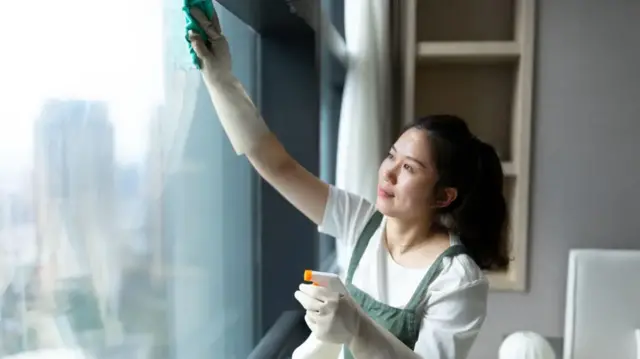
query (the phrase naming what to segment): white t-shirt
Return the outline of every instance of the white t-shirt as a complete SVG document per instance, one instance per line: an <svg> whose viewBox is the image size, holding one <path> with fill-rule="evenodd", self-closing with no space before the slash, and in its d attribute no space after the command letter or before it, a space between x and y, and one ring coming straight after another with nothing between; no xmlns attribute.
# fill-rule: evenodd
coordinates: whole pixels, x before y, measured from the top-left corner
<svg viewBox="0 0 640 359"><path fill-rule="evenodd" d="M443 259L443 270L431 284L421 306L424 311L424 317L414 352L427 359L462 359L466 357L485 319L488 293L488 281L481 270L471 258L465 254ZM384 218L380 226L372 236L353 276L353 284L377 300L391 306L401 308L406 306L429 268L413 269L405 268L395 262L381 240L387 218ZM336 237L348 251L352 252L360 234L375 210L375 206L358 196L331 186L330 192L322 223L319 227L320 232ZM456 236L451 236L451 245L460 243ZM348 263L339 263L344 269L348 268Z"/></svg>

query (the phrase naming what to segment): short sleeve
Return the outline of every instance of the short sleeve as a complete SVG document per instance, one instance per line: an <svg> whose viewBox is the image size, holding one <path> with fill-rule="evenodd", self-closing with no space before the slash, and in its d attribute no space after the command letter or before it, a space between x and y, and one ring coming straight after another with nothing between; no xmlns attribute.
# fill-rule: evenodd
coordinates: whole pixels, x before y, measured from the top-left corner
<svg viewBox="0 0 640 359"><path fill-rule="evenodd" d="M318 228L320 232L334 237L344 245L350 247L354 245L359 234L375 211L375 206L362 197L330 185L328 198L322 222Z"/></svg>
<svg viewBox="0 0 640 359"><path fill-rule="evenodd" d="M414 351L422 357L432 359L461 359L466 358L484 322L486 316L489 284L479 268L465 268L456 256L451 262L449 270L441 275L433 284L434 288L429 290L425 312L419 336Z"/></svg>

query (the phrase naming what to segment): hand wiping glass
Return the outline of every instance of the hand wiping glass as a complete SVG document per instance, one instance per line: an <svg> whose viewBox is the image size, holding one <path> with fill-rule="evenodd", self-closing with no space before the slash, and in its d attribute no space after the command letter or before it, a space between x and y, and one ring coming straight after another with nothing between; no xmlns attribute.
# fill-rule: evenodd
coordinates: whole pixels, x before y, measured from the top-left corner
<svg viewBox="0 0 640 359"><path fill-rule="evenodd" d="M187 40L192 50L194 64L198 66L204 73L209 74L220 70L231 71L231 60L228 43L222 32L219 20L217 13L201 6L191 6L185 8L185 14L187 17Z"/></svg>
<svg viewBox="0 0 640 359"><path fill-rule="evenodd" d="M231 70L231 58L229 45L225 37L222 33L220 22L216 12L210 0L185 0L183 11L186 17L187 40L193 61L199 69L211 98L219 119L235 151L239 155L244 154L256 149L258 145L270 132L250 98L246 93L242 85L233 74Z"/></svg>

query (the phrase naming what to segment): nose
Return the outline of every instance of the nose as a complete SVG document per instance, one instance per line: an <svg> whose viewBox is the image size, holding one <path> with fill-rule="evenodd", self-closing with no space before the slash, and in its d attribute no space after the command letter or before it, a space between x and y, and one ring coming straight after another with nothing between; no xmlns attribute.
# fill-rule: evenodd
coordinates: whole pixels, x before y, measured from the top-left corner
<svg viewBox="0 0 640 359"><path fill-rule="evenodd" d="M396 166L394 166L383 171L383 178L385 182L388 182L392 184L395 184L397 179L396 171L395 170Z"/></svg>

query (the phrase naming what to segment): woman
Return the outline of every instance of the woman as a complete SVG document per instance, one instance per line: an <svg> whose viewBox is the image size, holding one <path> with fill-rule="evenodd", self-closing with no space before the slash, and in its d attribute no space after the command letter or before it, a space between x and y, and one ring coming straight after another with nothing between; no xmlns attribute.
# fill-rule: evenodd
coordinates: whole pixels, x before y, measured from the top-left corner
<svg viewBox="0 0 640 359"><path fill-rule="evenodd" d="M506 242L503 235L506 219L506 204L502 193L503 175L500 162L493 148L472 135L462 119L446 115L431 116L419 120L399 137L380 166L378 198L374 205L359 197L326 184L307 171L288 154L260 117L255 108L231 73L228 46L216 18L209 21L199 11L190 12L204 30L205 41L197 33L189 32L189 40L199 58L203 77L221 121L236 152L246 155L259 174L298 209L319 226L320 231L336 237L352 250L346 281L351 296L342 296L325 288L302 284L294 296L307 311L306 320L314 335L322 341L343 344L342 358L405 358L454 359L465 358L485 318L488 284L482 269L503 269L508 263Z"/></svg>

